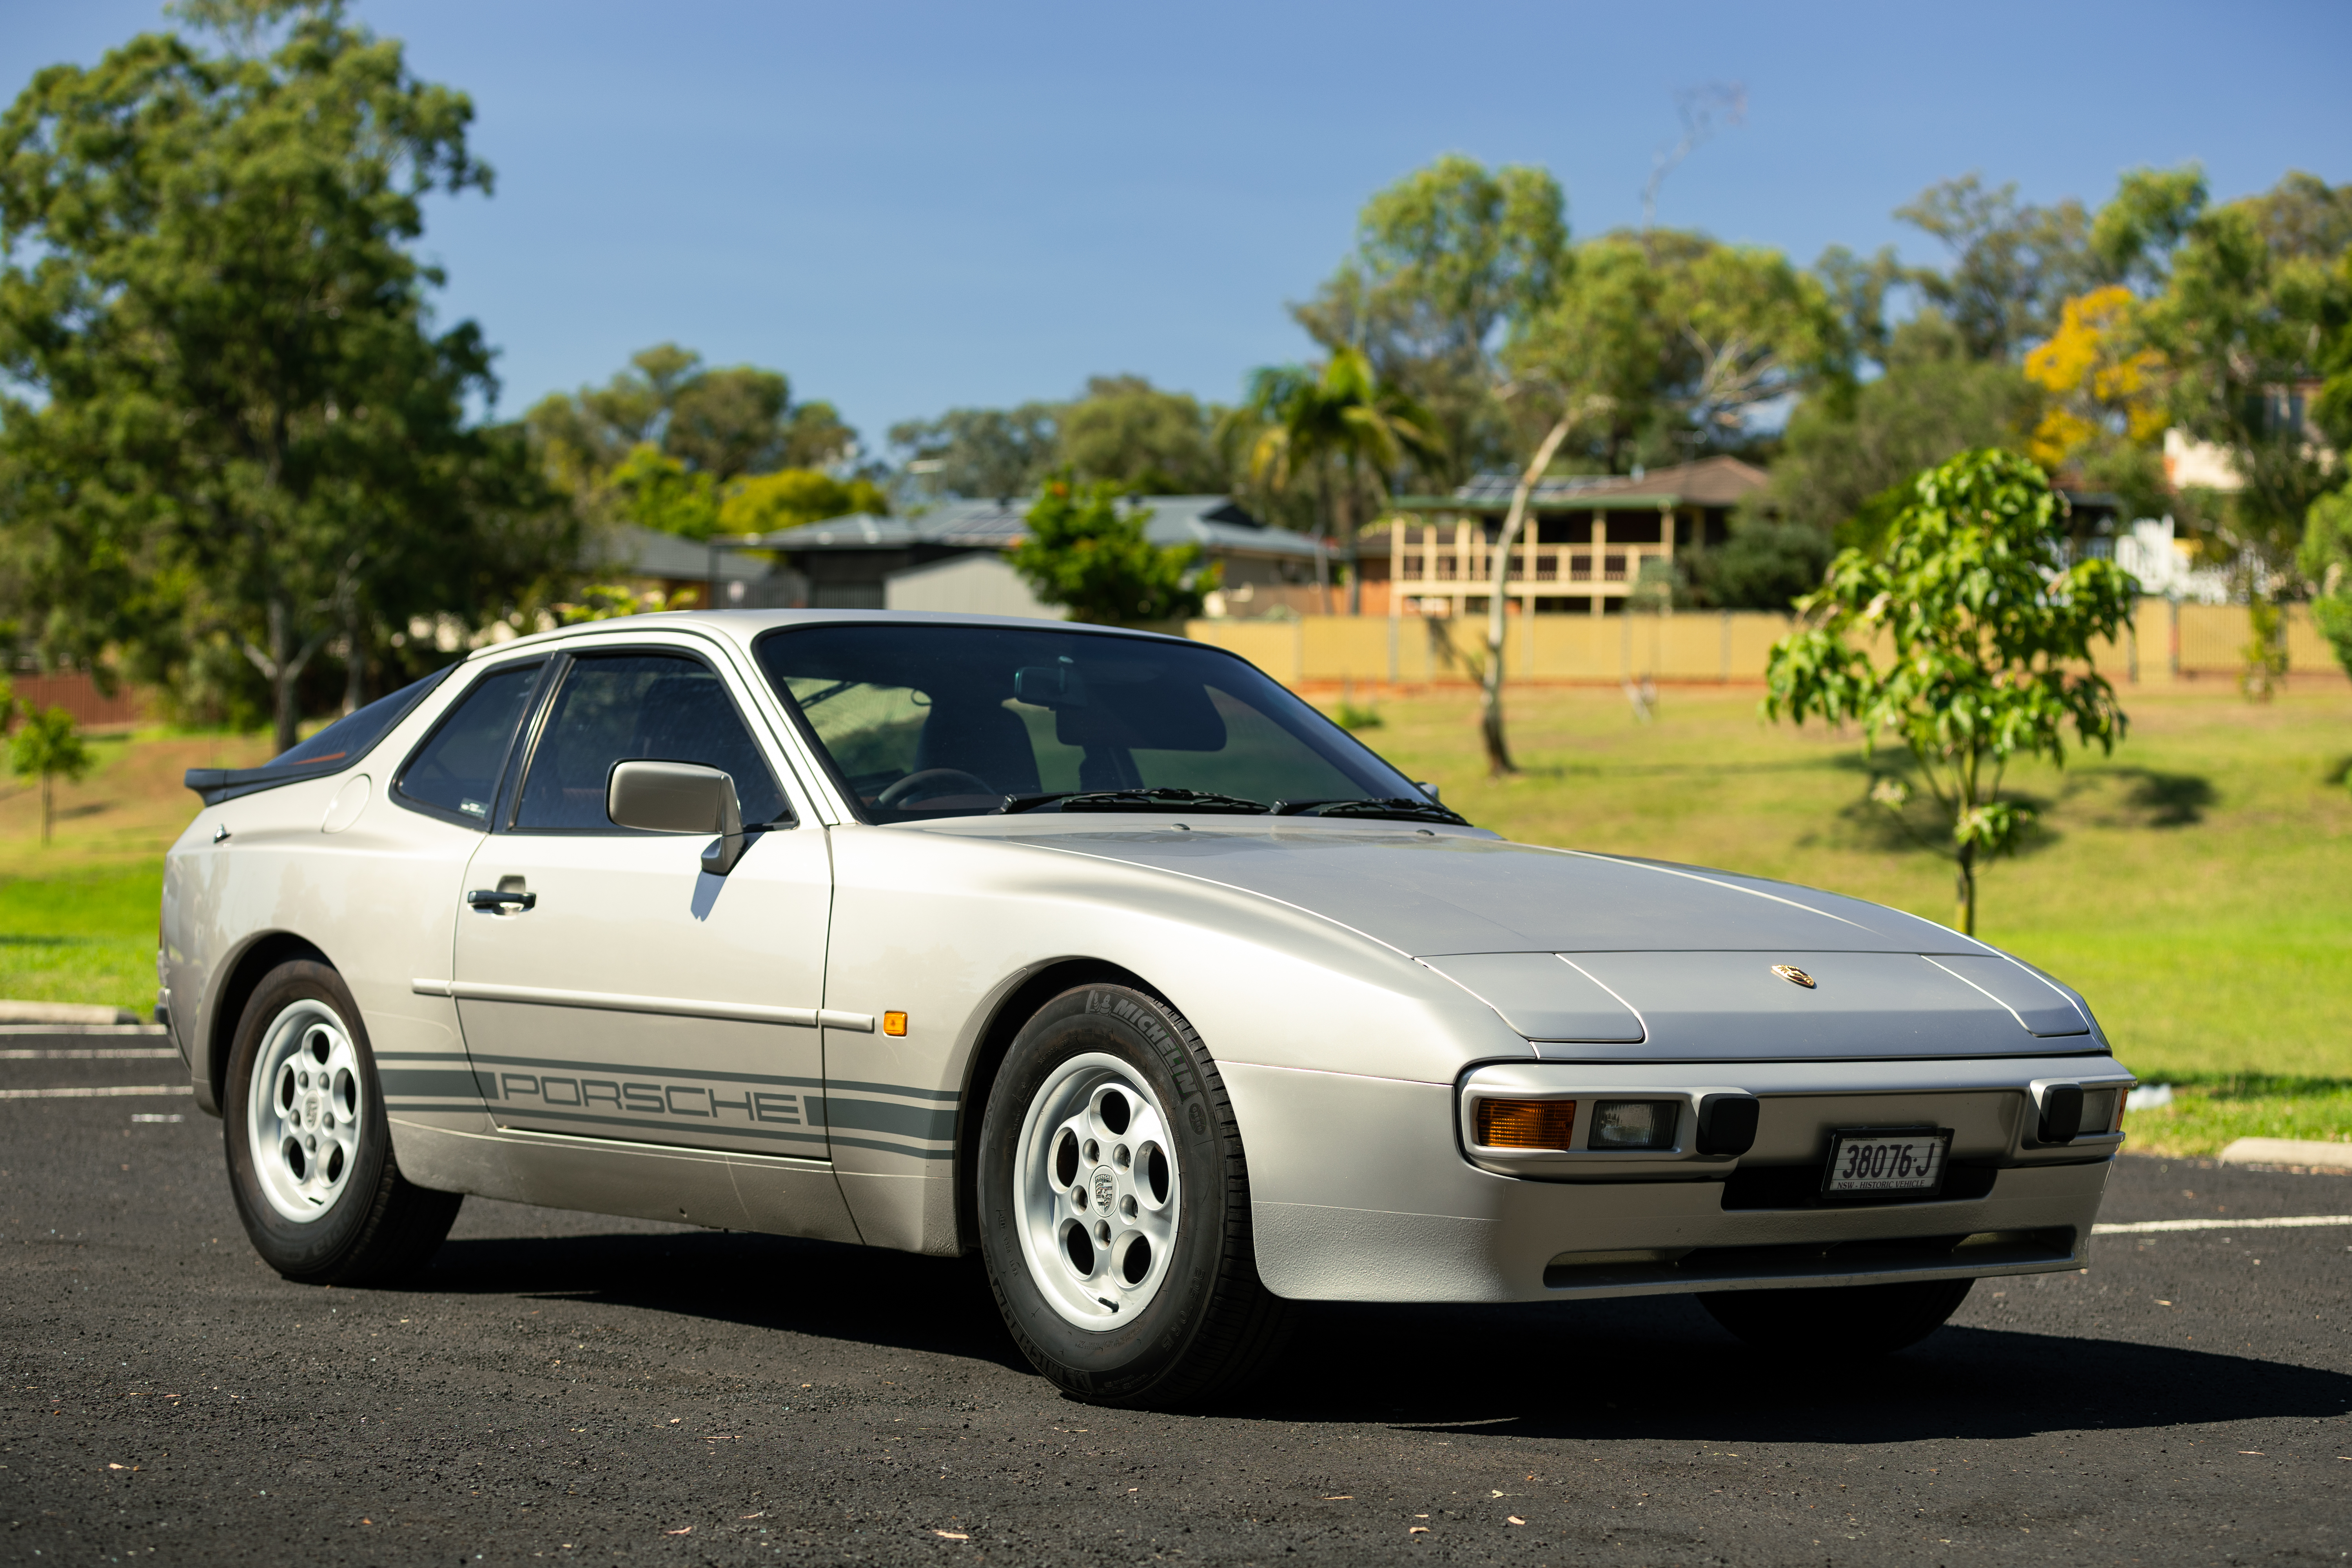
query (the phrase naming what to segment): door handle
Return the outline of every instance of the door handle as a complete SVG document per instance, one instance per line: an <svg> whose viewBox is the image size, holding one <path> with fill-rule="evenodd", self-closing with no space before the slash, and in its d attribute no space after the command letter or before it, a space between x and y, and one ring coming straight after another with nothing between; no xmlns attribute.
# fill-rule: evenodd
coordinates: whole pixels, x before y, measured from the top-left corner
<svg viewBox="0 0 2352 1568"><path fill-rule="evenodd" d="M522 911L534 908L538 898L535 893L522 890L478 889L467 892L467 901L472 909L497 910L511 907Z"/></svg>

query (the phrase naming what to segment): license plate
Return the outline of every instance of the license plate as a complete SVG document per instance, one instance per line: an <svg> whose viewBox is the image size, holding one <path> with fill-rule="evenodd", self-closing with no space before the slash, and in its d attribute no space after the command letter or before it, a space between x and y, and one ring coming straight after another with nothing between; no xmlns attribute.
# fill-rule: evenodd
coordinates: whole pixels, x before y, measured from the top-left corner
<svg viewBox="0 0 2352 1568"><path fill-rule="evenodd" d="M1849 1130L1833 1132L1822 1191L1825 1195L1862 1195L1881 1194L1933 1194L1942 1187L1952 1131L1944 1129L1906 1129L1903 1130Z"/></svg>

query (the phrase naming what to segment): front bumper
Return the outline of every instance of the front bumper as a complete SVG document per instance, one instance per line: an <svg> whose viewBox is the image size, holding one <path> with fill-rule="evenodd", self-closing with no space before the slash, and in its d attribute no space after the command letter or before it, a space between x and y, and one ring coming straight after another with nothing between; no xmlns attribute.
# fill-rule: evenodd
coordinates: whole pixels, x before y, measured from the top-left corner
<svg viewBox="0 0 2352 1568"><path fill-rule="evenodd" d="M2036 1149L2022 1132L2003 1150L1972 1150L1979 1176L1949 1198L1839 1207L1790 1196L1783 1206L1754 1206L1759 1184L1727 1182L1744 1163L1754 1173L1790 1169L1748 1160L1678 1163L1590 1177L1532 1179L1479 1168L1464 1152L1457 1131L1459 1087L1221 1063L1250 1158L1255 1258L1268 1289L1291 1300L1499 1302L1987 1277L2080 1268L2117 1140L2106 1136L2073 1149ZM2032 1081L2115 1071L2104 1058L1959 1063L1831 1063L1690 1068L1691 1082L1714 1087L1728 1077L1781 1104L1782 1125L1802 1101L1822 1100L1824 1120L1875 1121L1888 1095L1952 1094L1950 1121L1981 1123L1984 1097L2011 1096L2022 1113ZM1674 1064L1644 1064L1645 1083L1673 1082Z"/></svg>

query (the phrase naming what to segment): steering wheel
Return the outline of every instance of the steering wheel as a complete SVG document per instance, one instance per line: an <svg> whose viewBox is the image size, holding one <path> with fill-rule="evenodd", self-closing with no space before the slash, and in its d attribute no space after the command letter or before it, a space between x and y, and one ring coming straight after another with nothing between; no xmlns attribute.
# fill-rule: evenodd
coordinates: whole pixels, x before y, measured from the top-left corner
<svg viewBox="0 0 2352 1568"><path fill-rule="evenodd" d="M895 809L912 797L930 798L945 795L965 793L996 795L1003 793L994 789L984 780L966 771L950 767L923 769L898 779L884 789L875 799L878 806ZM961 783L972 786L966 792L940 786Z"/></svg>

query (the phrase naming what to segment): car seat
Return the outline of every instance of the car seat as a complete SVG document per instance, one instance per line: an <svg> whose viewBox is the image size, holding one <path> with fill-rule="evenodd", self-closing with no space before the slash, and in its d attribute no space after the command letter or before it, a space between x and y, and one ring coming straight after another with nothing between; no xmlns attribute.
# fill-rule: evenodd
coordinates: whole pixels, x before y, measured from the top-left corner
<svg viewBox="0 0 2352 1568"><path fill-rule="evenodd" d="M919 733L911 773L940 768L955 769L980 777L993 791L1003 794L1033 794L1040 792L1038 766L1027 726L1004 706L980 699L959 700L943 693L938 696Z"/></svg>

